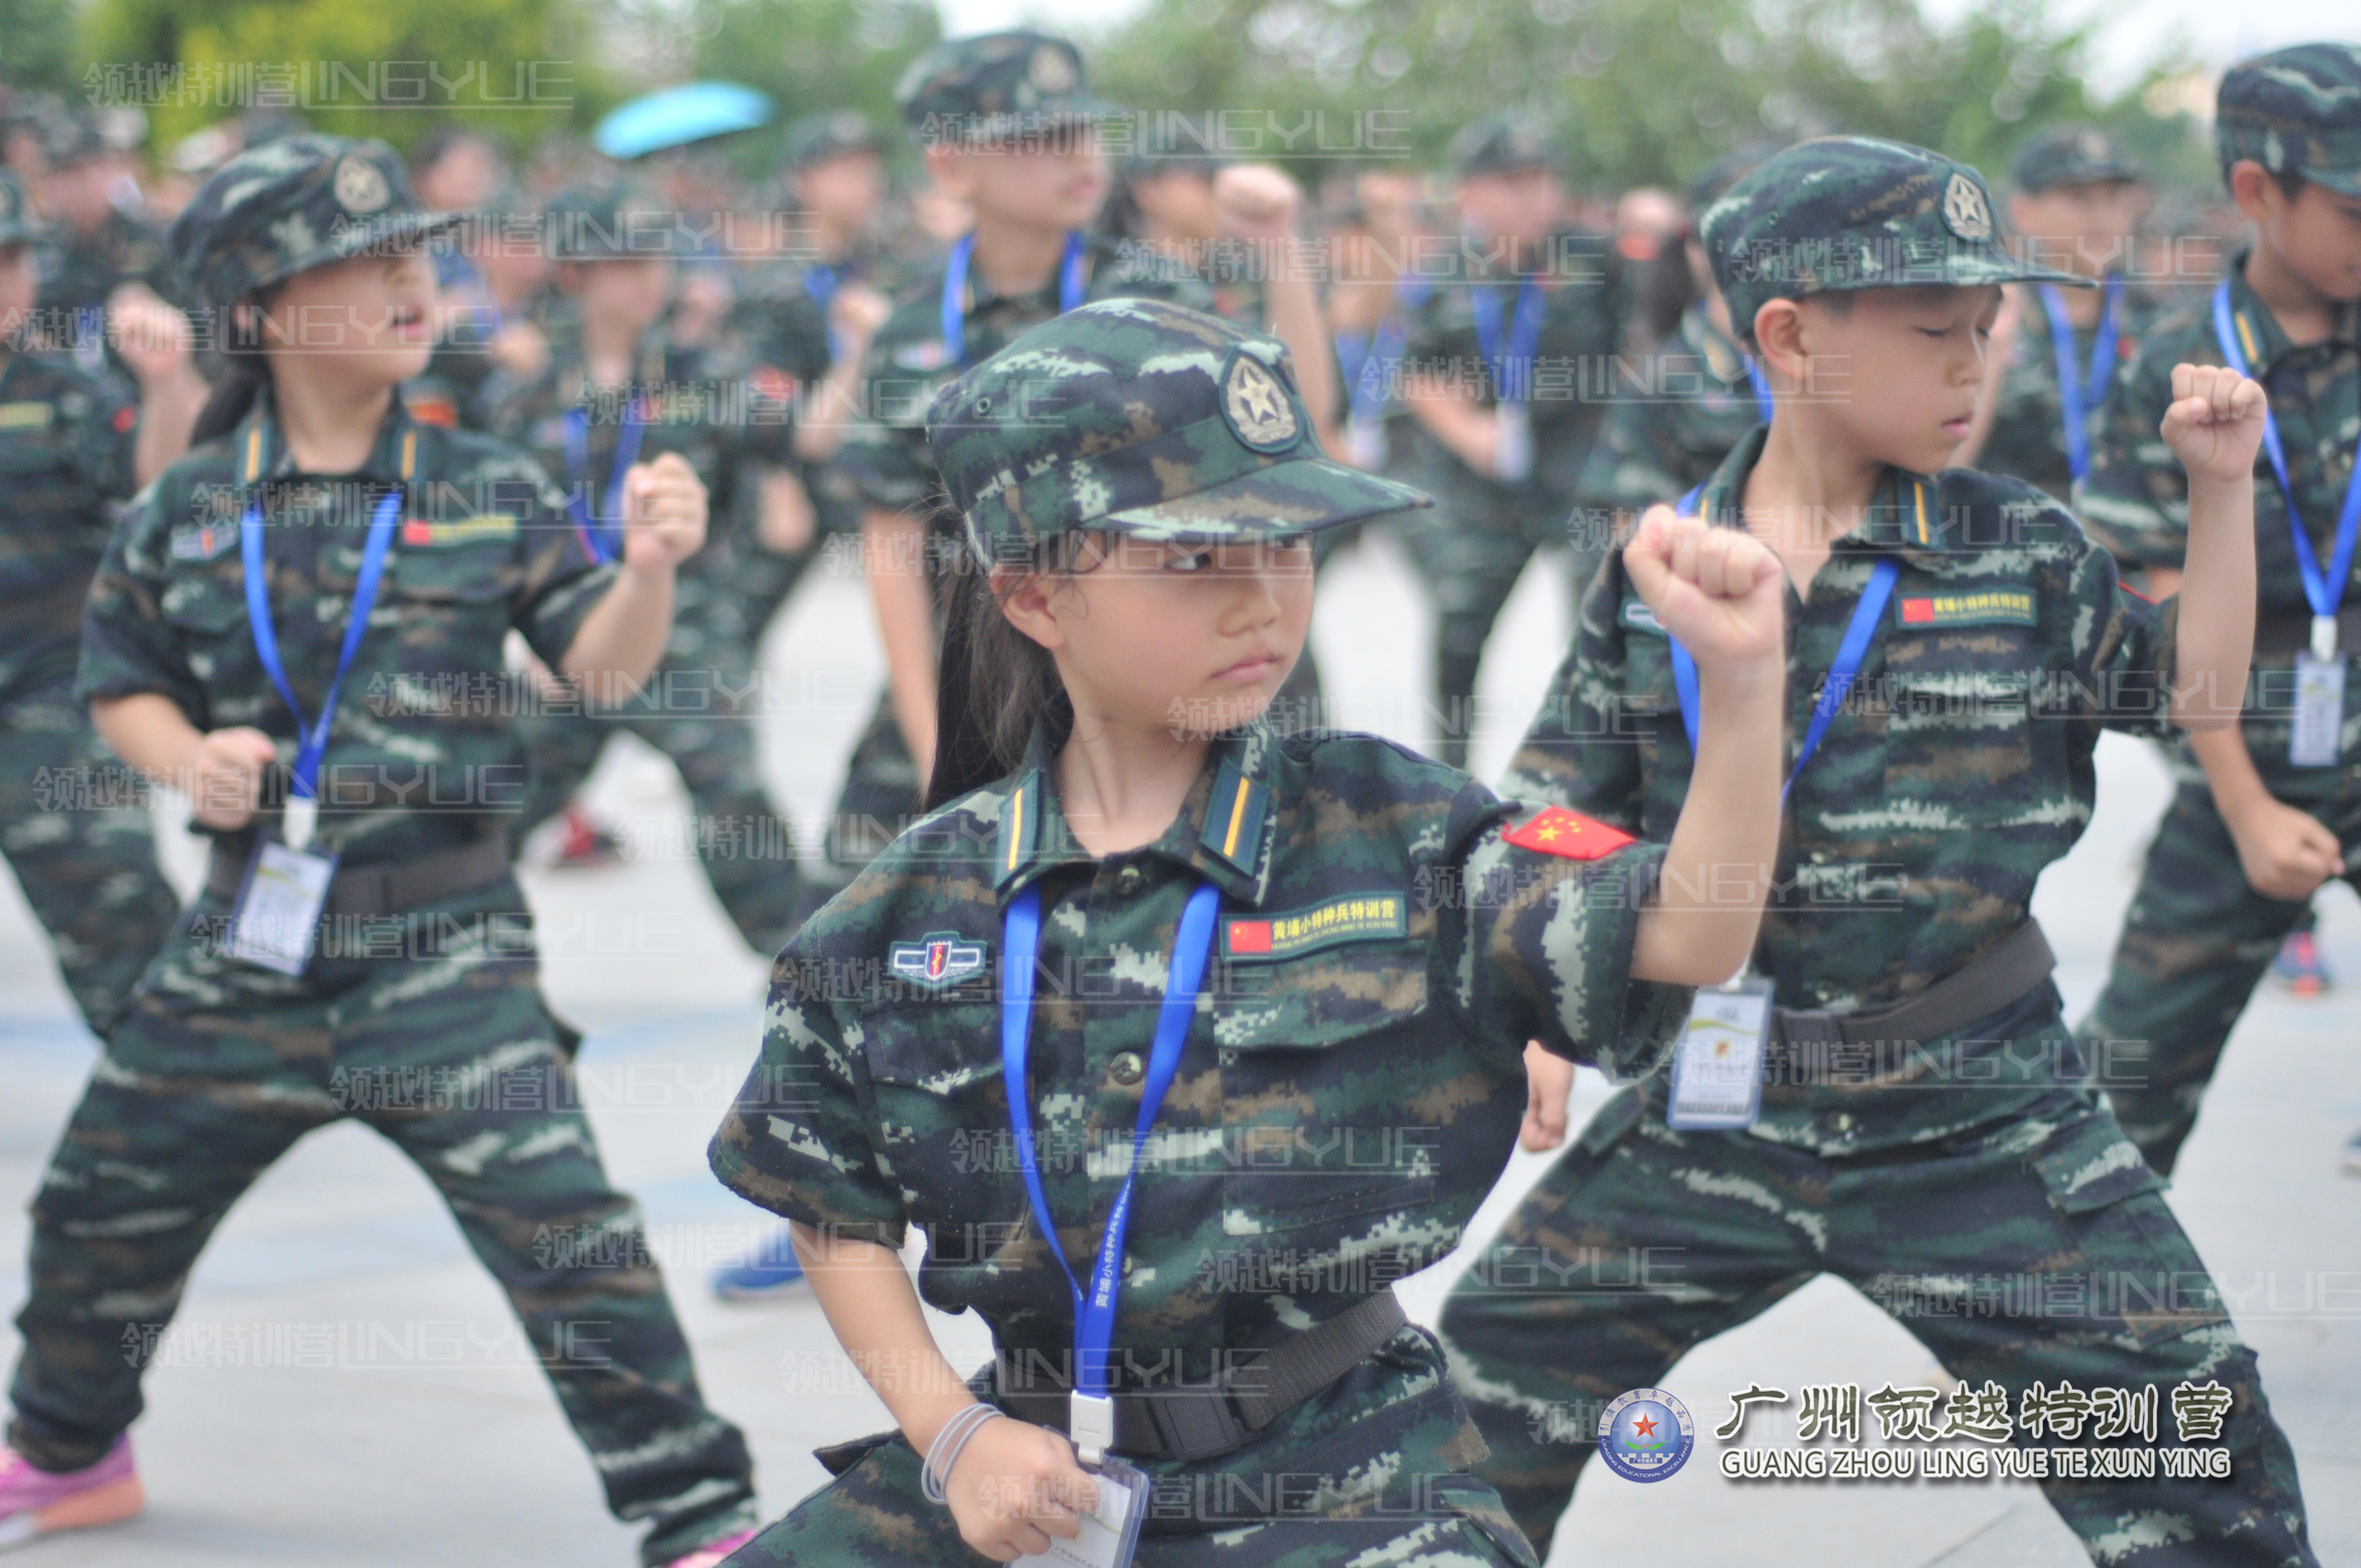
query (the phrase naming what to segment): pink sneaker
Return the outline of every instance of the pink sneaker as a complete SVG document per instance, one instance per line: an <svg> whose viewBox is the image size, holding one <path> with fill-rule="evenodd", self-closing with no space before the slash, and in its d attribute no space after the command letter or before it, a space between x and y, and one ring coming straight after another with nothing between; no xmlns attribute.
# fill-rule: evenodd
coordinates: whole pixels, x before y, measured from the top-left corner
<svg viewBox="0 0 2361 1568"><path fill-rule="evenodd" d="M127 1434L119 1438L100 1462L80 1470L60 1474L40 1470L12 1450L0 1446L0 1548L16 1545L48 1533L117 1523L137 1515L144 1506L144 1493L136 1474Z"/></svg>
<svg viewBox="0 0 2361 1568"><path fill-rule="evenodd" d="M708 1543L672 1561L664 1568L716 1568L739 1549L753 1539L758 1531L749 1529Z"/></svg>

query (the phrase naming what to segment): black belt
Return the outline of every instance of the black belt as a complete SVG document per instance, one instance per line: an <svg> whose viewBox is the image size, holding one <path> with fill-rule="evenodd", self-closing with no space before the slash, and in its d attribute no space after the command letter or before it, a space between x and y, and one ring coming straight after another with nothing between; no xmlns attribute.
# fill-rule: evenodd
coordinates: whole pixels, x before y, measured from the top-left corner
<svg viewBox="0 0 2361 1568"><path fill-rule="evenodd" d="M1408 1321L1397 1299L1389 1288L1314 1326L1232 1365L1213 1387L1117 1390L1115 1395L1115 1452L1188 1462L1218 1457L1246 1445L1258 1431L1326 1387L1397 1333ZM1063 1432L1068 1428L1070 1389L1014 1391L1003 1383L996 1401L1009 1415Z"/></svg>
<svg viewBox="0 0 2361 1568"><path fill-rule="evenodd" d="M2267 619L2258 617L2253 651L2257 655L2289 656L2310 650L2312 616L2276 614ZM2338 631L2337 643L2340 650L2348 654L2361 648L2361 602L2342 608L2335 618Z"/></svg>
<svg viewBox="0 0 2361 1568"><path fill-rule="evenodd" d="M500 883L510 874L509 839L504 826L470 844L394 864L338 866L323 913L333 916L361 916L391 915L428 906L456 895ZM206 892L225 901L235 901L244 884L252 839L214 840L206 882Z"/></svg>
<svg viewBox="0 0 2361 1568"><path fill-rule="evenodd" d="M2037 922L2028 919L1982 953L1905 1001L1881 1007L1839 1014L1826 1011L1772 1008L1773 1045L1853 1045L1894 1040L1925 1041L1953 1034L2024 997L2045 981L2055 968L2056 959Z"/></svg>

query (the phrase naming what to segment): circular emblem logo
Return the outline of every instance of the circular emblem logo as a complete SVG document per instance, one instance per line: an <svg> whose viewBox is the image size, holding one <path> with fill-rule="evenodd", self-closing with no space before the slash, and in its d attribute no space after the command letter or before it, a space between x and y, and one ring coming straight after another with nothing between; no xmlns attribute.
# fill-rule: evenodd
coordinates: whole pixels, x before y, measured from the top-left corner
<svg viewBox="0 0 2361 1568"><path fill-rule="evenodd" d="M1233 358L1224 380L1223 407L1227 421L1242 443L1259 451L1274 451L1295 444L1301 430L1297 416L1285 390L1272 372L1254 358L1240 353Z"/></svg>
<svg viewBox="0 0 2361 1568"><path fill-rule="evenodd" d="M377 212L386 206L390 199L390 189L383 173L371 162L357 155L348 155L338 163L334 177L334 193L340 206L352 214L364 215Z"/></svg>
<svg viewBox="0 0 2361 1568"><path fill-rule="evenodd" d="M1943 214L1946 224L1956 236L1966 240L1986 240L1993 236L1993 223L1987 202L1981 187L1965 174L1955 172L1947 184L1943 200Z"/></svg>
<svg viewBox="0 0 2361 1568"><path fill-rule="evenodd" d="M1601 1414L1597 1431L1599 1456L1614 1473L1629 1480L1643 1483L1660 1481L1676 1473L1689 1457L1695 1443L1695 1426L1689 1411L1678 1398L1663 1388L1644 1388L1627 1391L1609 1403Z"/></svg>
<svg viewBox="0 0 2361 1568"><path fill-rule="evenodd" d="M1078 74L1073 62L1064 51L1053 46L1044 45L1035 49L1028 60L1027 76L1034 86L1045 93L1059 94L1070 92L1077 83Z"/></svg>
<svg viewBox="0 0 2361 1568"><path fill-rule="evenodd" d="M2083 132L2079 139L2080 150L2084 159L2092 162L2100 162L2107 159L2109 149L2108 145L2103 136L2096 130Z"/></svg>

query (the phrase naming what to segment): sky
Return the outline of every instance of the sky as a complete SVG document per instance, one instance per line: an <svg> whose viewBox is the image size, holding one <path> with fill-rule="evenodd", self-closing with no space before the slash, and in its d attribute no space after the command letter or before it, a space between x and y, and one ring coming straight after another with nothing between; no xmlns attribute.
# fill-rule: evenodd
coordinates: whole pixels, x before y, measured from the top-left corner
<svg viewBox="0 0 2361 1568"><path fill-rule="evenodd" d="M2202 59L2217 69L2245 56L2306 40L2330 38L2361 42L2361 5L2350 0L2066 0L2059 14L2068 19L2114 12L2094 49L2092 85L2103 96L2118 90L2179 31ZM1098 25L1140 8L1145 0L937 0L950 31L954 35L1009 27L1034 20L1058 25ZM1971 10L1977 0L1919 0L1927 14L1947 21Z"/></svg>

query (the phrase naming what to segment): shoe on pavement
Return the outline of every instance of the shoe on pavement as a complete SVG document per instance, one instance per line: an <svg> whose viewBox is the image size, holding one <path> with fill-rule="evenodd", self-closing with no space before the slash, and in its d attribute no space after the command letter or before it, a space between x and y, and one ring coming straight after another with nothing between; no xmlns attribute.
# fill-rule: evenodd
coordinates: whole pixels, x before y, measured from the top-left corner
<svg viewBox="0 0 2361 1568"><path fill-rule="evenodd" d="M2344 1147L2342 1157L2342 1173L2347 1177L2361 1178L2361 1132L2356 1132Z"/></svg>
<svg viewBox="0 0 2361 1568"><path fill-rule="evenodd" d="M0 1446L0 1548L14 1546L50 1533L116 1523L137 1515L144 1506L144 1494L135 1471L127 1434L118 1438L101 1461L80 1470L60 1473L43 1471L12 1450Z"/></svg>
<svg viewBox="0 0 2361 1568"><path fill-rule="evenodd" d="M670 1562L664 1568L716 1568L739 1549L752 1540L758 1532L754 1530L747 1529L710 1542Z"/></svg>
<svg viewBox="0 0 2361 1568"><path fill-rule="evenodd" d="M717 1298L726 1301L761 1301L781 1299L808 1290L808 1282L796 1257L786 1230L783 1227L752 1256L742 1263L715 1271L710 1286Z"/></svg>
<svg viewBox="0 0 2361 1568"><path fill-rule="evenodd" d="M2315 933L2311 930L2298 930L2288 935L2271 963L2270 977L2278 988L2298 997L2314 998L2326 994L2334 986L2334 978L2319 952Z"/></svg>

